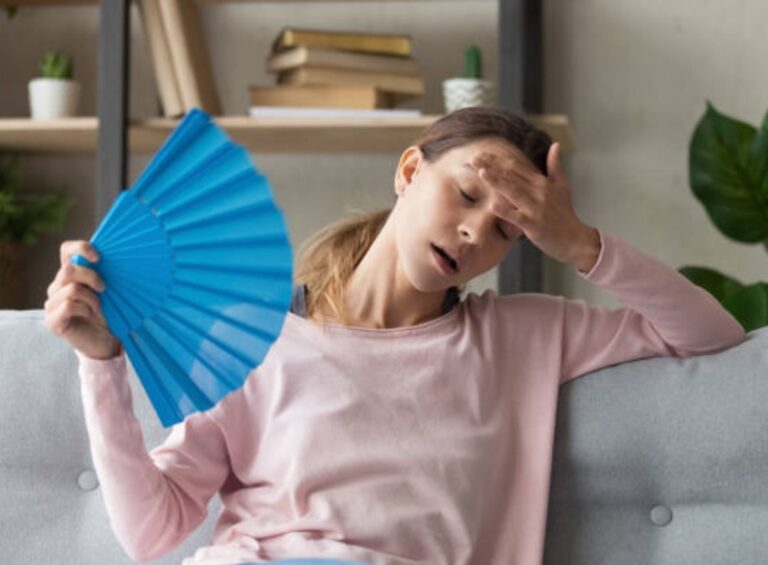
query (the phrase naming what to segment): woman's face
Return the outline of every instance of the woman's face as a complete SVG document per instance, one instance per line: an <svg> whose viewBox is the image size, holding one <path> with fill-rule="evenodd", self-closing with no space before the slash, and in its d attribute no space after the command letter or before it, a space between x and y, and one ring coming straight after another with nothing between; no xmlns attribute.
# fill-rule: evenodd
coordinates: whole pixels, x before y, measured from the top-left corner
<svg viewBox="0 0 768 565"><path fill-rule="evenodd" d="M417 146L409 147L401 157L395 180L395 190L398 196L394 211L396 245L402 267L412 284L421 291L430 292L463 284L499 264L522 233L519 228L492 213L493 203L501 198L498 189L493 188L480 178L471 164L472 158L482 152L490 152L502 155L511 153L522 154L502 138L485 138L447 151L435 163L427 163ZM458 262L458 270L441 268L440 254L434 245L446 251Z"/></svg>

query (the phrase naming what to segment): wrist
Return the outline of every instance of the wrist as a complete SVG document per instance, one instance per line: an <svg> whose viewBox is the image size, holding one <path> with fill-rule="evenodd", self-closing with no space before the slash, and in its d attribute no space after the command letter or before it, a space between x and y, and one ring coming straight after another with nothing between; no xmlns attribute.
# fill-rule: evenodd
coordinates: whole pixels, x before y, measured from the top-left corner
<svg viewBox="0 0 768 565"><path fill-rule="evenodd" d="M601 250L600 234L598 229L586 225L580 236L576 239L577 243L575 244L573 256L570 262L575 268L584 274L590 272L596 263Z"/></svg>

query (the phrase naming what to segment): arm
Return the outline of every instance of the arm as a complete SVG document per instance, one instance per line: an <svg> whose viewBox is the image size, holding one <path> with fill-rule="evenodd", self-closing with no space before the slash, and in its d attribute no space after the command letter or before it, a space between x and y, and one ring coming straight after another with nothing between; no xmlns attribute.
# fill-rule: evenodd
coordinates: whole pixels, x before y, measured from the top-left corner
<svg viewBox="0 0 768 565"><path fill-rule="evenodd" d="M600 240L597 258L587 272L580 270L574 260L579 276L606 289L627 306L617 310L587 305L584 300L563 300L563 338L561 383L606 366L631 360L655 356L673 356L684 357L721 351L744 341L747 334L733 316L708 292L692 283L676 270L611 234L607 234L595 228ZM576 257L590 257L587 245ZM591 261L583 259L582 267L587 267Z"/></svg>
<svg viewBox="0 0 768 565"><path fill-rule="evenodd" d="M126 358L124 354L109 360L94 360L76 351L80 364L81 391L92 456L113 530L128 555L135 560L153 559L170 551L183 541L205 518L209 501L225 480L230 469L222 431L207 413L194 414L175 426L164 443L148 453L145 447L140 425L133 411L131 392L127 378Z"/></svg>

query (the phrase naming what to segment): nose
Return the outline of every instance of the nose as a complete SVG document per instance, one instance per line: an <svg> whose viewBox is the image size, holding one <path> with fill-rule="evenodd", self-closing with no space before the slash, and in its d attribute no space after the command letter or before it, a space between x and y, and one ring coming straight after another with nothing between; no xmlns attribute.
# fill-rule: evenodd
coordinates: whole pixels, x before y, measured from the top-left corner
<svg viewBox="0 0 768 565"><path fill-rule="evenodd" d="M492 230L495 220L495 216L492 212L485 213L481 211L477 214L468 216L463 219L460 225L460 230L461 238L477 245L481 244L486 236L488 230Z"/></svg>

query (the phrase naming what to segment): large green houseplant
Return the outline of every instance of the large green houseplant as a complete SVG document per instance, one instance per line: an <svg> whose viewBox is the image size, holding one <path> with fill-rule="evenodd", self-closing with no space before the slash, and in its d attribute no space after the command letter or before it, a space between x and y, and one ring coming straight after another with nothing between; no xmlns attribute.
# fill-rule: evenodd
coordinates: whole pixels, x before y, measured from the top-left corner
<svg viewBox="0 0 768 565"><path fill-rule="evenodd" d="M718 112L710 102L692 134L689 149L689 183L694 196L699 200L717 229L726 237L736 242L748 244L762 244L768 252L768 113L759 129ZM768 282L758 282L747 285L714 269L698 266L686 266L678 270L694 283L709 291L743 326L747 332L768 325Z"/></svg>
<svg viewBox="0 0 768 565"><path fill-rule="evenodd" d="M23 309L24 292L27 284L27 270L25 266L25 258L29 247L35 244L43 233L57 230L61 228L72 205L72 199L60 192L32 192L23 187L17 155L9 154L0 154L0 282L0 309Z"/></svg>

